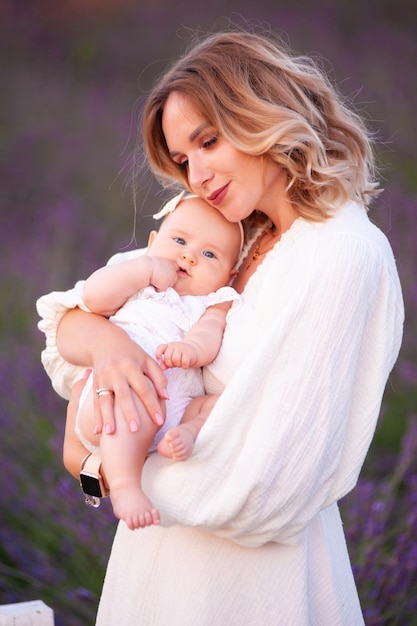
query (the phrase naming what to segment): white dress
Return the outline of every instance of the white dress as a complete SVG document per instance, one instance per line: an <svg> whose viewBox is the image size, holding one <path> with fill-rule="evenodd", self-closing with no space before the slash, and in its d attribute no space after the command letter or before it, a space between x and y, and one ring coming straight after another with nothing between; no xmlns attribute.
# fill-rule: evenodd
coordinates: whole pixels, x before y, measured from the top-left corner
<svg viewBox="0 0 417 626"><path fill-rule="evenodd" d="M226 320L239 304L241 298L234 289L227 286L206 295L193 296L189 295L181 296L172 288L158 293L151 285L140 290L129 299L109 320L123 330L154 359L156 349L159 344L183 340L186 333L194 326L209 307L225 302L234 302L227 314ZM179 423L189 402L194 398L205 394L201 368L172 368L165 371L169 398L166 402L166 418L164 424L157 433L149 451L155 451L158 443L168 430ZM75 429L76 433L87 449L95 453L99 449L86 440L81 431L77 415ZM93 383L92 377L89 377L81 395L80 407L90 391Z"/></svg>
<svg viewBox="0 0 417 626"><path fill-rule="evenodd" d="M346 547L337 501L354 487L374 432L384 389L400 347L404 315L401 291L392 251L384 235L369 220L364 208L350 202L324 223L311 223L299 217L261 264L244 289L242 304L227 325L221 350L214 363L204 371L208 391L217 391L227 385L196 441L193 455L184 463L176 463L152 454L144 466L143 487L161 514L162 525L132 532L120 521L109 562L97 619L97 626L361 626L363 620ZM49 297L51 315L42 322L49 341L43 360L56 385L70 374L53 348L56 320L63 312L56 297Z"/></svg>

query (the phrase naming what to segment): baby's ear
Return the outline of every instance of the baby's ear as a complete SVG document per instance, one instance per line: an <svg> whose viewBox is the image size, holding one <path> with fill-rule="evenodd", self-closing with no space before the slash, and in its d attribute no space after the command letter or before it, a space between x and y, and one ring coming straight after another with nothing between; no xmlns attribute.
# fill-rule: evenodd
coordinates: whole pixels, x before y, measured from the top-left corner
<svg viewBox="0 0 417 626"><path fill-rule="evenodd" d="M157 232L158 231L154 230L150 232L148 239L148 246L149 248L152 244L157 234Z"/></svg>

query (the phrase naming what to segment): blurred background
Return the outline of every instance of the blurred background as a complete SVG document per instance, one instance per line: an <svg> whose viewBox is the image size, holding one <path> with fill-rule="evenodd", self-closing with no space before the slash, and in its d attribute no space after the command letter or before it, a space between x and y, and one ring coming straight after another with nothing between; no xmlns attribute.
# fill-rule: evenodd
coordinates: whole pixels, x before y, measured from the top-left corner
<svg viewBox="0 0 417 626"><path fill-rule="evenodd" d="M39 361L44 338L37 329L36 298L52 290L64 290L105 262L112 253L144 244L151 214L159 209L164 197L148 173L138 180L134 209L131 176L132 152L137 142L137 123L142 102L156 76L184 50L192 33L224 29L230 21L270 29L280 34L296 52L321 58L331 77L364 115L380 140L379 161L385 191L371 210L371 217L391 240L403 287L407 318L401 355L388 383L377 433L357 487L341 504L350 552L367 624L417 625L417 348L417 256L416 252L417 144L417 92L415 62L417 55L417 14L415 0L212 0L208 3L160 0L1 0L0 5L1 98L0 107L0 244L0 352L0 604L41 599L54 609L57 626L93 625L97 602L116 523L106 502L98 511L84 507L79 487L63 470L61 452L66 403L54 393Z"/></svg>

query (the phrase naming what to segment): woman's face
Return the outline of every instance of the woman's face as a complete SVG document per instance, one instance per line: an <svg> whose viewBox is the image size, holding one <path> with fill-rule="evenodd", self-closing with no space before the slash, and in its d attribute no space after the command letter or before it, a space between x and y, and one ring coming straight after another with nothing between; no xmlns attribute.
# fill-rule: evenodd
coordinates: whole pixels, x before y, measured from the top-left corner
<svg viewBox="0 0 417 626"><path fill-rule="evenodd" d="M209 123L189 98L177 92L172 92L167 99L162 116L162 128L171 157L178 167L185 168L190 186L193 192L223 213L228 220L233 222L246 218L257 208L275 221L277 203L284 192L286 181L286 176L281 167L267 158L249 155L237 149L219 134L218 130Z"/></svg>

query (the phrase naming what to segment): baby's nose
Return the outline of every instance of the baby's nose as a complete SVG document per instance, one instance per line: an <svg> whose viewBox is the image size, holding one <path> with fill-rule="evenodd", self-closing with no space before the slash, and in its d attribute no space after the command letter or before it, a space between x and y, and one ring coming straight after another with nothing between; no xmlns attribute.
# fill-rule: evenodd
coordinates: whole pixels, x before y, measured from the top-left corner
<svg viewBox="0 0 417 626"><path fill-rule="evenodd" d="M182 253L181 258L191 264L191 265L195 265L196 263L196 259L194 255L191 251L186 251Z"/></svg>

